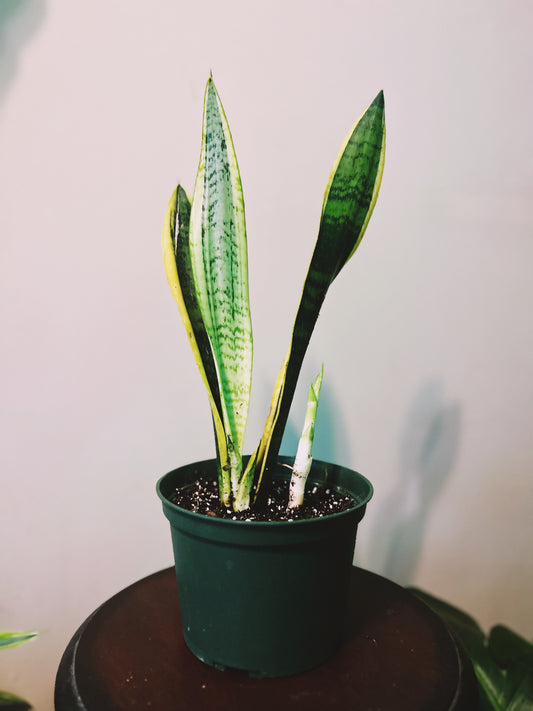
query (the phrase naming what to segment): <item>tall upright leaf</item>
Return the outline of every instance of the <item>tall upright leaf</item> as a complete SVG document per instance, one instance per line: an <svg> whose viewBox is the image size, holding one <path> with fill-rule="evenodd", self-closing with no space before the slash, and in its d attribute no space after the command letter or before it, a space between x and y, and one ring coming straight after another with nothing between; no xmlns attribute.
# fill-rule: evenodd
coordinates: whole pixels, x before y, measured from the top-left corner
<svg viewBox="0 0 533 711"><path fill-rule="evenodd" d="M175 299L189 339L195 360L207 391L209 402L211 407L218 452L221 461L226 463L227 455L226 434L222 417L222 409L214 359L197 300L192 268L189 245L189 233L191 204L185 191L179 184L173 194L168 205L163 228L162 241L165 271L170 288ZM219 490L221 501L229 507L231 501L231 485L228 476L221 466L219 473Z"/></svg>
<svg viewBox="0 0 533 711"><path fill-rule="evenodd" d="M259 454L256 469L256 492L261 488L264 475L269 481L275 464L304 356L328 288L359 245L371 216L378 194L384 166L385 140L384 97L381 91L362 116L354 125L343 145L332 170L325 191L318 237L305 282L288 352L280 373L271 405L271 412L276 411L276 418L269 417L258 450Z"/></svg>
<svg viewBox="0 0 533 711"><path fill-rule="evenodd" d="M241 475L243 446L250 397L252 358L252 336L248 287L247 249L243 194L237 161L227 120L211 76L205 91L201 158L194 190L190 220L189 241L191 263L197 301L214 360L221 400L221 413L226 435L227 460L221 467L229 469L232 491L237 491Z"/></svg>

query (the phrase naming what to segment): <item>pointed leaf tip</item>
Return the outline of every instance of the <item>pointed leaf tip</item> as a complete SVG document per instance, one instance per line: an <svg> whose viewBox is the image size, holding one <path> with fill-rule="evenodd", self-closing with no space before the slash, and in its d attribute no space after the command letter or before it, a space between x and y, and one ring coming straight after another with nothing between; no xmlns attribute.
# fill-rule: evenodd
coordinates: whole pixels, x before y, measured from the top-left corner
<svg viewBox="0 0 533 711"><path fill-rule="evenodd" d="M372 102L369 107L374 107L381 110L382 112L384 109L384 93L381 89Z"/></svg>

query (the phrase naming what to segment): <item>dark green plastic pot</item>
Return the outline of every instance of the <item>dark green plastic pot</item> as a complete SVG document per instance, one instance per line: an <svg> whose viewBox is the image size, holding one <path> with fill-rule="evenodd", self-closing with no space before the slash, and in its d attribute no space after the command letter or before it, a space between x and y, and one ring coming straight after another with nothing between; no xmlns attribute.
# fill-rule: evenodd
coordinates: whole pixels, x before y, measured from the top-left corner
<svg viewBox="0 0 533 711"><path fill-rule="evenodd" d="M173 470L160 479L156 487L171 527L184 637L187 646L199 659L217 668L242 670L254 676L269 677L288 676L316 667L332 656L342 643L349 582L357 528L373 492L370 482L358 473L336 465L313 461L309 484L325 482L349 492L356 502L354 507L344 512L320 518L289 522L251 522L220 519L190 512L171 503L167 497L177 488L191 483L201 476L216 478L216 460L207 460ZM280 467L276 477L289 481L290 470ZM293 461L280 456L279 463Z"/></svg>

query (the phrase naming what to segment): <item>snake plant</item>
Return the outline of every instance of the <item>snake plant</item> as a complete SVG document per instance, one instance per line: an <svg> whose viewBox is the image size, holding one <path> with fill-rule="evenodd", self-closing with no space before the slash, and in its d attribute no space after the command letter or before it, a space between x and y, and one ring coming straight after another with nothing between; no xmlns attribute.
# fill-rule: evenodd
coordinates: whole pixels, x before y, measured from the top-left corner
<svg viewBox="0 0 533 711"><path fill-rule="evenodd" d="M201 155L193 193L190 197L180 184L174 190L166 212L163 230L163 252L166 275L182 319L208 395L215 432L220 500L224 506L242 511L259 502L268 490L304 356L328 288L357 248L364 234L378 195L384 165L385 133L383 92L379 93L350 131L338 155L326 185L317 240L305 282L288 349L274 388L270 409L259 445L244 465L243 446L250 397L253 344L248 289L247 242L242 184L229 124L213 81L209 76L204 97ZM317 382L303 436L302 451L307 450L306 458L309 462L319 386Z"/></svg>

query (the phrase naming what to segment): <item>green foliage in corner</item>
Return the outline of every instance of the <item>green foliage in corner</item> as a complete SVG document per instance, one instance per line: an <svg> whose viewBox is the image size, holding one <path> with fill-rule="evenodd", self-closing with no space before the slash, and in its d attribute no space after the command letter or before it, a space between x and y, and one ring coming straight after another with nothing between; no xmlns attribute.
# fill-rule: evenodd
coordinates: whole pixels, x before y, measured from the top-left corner
<svg viewBox="0 0 533 711"><path fill-rule="evenodd" d="M11 694L7 692L0 691L0 707L1 711L27 711L32 708L30 704L26 701L15 695Z"/></svg>
<svg viewBox="0 0 533 711"><path fill-rule="evenodd" d="M0 632L0 649L6 649L18 646L38 635L36 632ZM28 702L21 698L8 692L0 691L0 709L3 711L24 711L32 708Z"/></svg>
<svg viewBox="0 0 533 711"><path fill-rule="evenodd" d="M495 625L487 636L476 621L467 614L445 602L417 589L410 590L436 612L450 628L461 643L471 659L479 685L480 699L479 711L533 711L533 644L503 625Z"/></svg>

